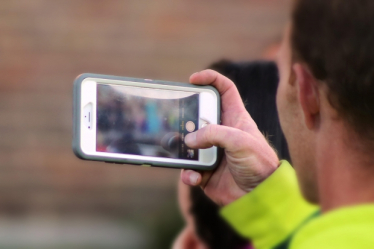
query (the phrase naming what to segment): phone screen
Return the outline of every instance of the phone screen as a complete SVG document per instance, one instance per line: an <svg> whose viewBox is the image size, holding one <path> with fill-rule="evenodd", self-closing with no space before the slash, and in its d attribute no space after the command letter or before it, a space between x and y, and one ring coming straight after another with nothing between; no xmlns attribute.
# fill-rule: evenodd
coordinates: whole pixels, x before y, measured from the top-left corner
<svg viewBox="0 0 374 249"><path fill-rule="evenodd" d="M187 133L195 131L198 127L199 111L199 94L194 92L188 92L128 86L97 84L97 110L96 151L103 152L148 156L172 158L178 159L199 160L198 150L189 148L184 144L184 138Z"/></svg>

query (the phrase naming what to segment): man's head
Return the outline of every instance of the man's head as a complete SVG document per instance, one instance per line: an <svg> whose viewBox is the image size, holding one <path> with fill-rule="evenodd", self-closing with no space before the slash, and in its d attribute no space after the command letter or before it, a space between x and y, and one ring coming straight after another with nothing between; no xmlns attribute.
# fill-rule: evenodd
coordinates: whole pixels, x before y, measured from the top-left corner
<svg viewBox="0 0 374 249"><path fill-rule="evenodd" d="M280 80L277 97L277 103L282 127L284 131L288 142L292 160L298 175L304 195L311 201L318 202L317 186L316 150L322 129L333 129L334 121L343 123L349 137L359 142L356 148L366 154L374 148L374 11L374 0L296 0L293 10L291 23L287 31L281 50L279 58Z"/></svg>

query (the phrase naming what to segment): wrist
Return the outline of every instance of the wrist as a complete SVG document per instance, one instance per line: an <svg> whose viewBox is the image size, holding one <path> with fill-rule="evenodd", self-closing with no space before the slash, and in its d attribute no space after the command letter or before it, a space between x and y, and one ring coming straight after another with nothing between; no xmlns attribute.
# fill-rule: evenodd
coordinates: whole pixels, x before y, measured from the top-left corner
<svg viewBox="0 0 374 249"><path fill-rule="evenodd" d="M220 198L220 203L218 203L218 205L223 206L229 205L230 204L241 198L249 193L249 192L246 191L238 187L236 189L231 191L231 192L226 195L222 195Z"/></svg>
<svg viewBox="0 0 374 249"><path fill-rule="evenodd" d="M241 178L235 180L237 187L237 189L233 190L230 194L225 200L226 205L227 205L234 201L251 192L252 191L269 177L278 169L281 163L278 159L278 157L275 157L270 163L270 161L265 164L260 164L263 165L268 165L266 166L261 166L257 174L253 174L249 176L245 177L239 177Z"/></svg>

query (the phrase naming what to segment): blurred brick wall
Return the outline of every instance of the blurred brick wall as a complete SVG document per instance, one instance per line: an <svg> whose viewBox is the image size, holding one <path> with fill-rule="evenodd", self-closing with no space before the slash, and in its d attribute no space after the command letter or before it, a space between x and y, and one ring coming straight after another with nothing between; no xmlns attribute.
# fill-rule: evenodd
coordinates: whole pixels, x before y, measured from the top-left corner
<svg viewBox="0 0 374 249"><path fill-rule="evenodd" d="M162 0L153 1L135 0L5 0L0 2L0 215L23 215L39 213L56 215L70 213L129 215L137 212L144 214L170 200L174 200L176 181L180 172L176 170L145 168L130 166L115 166L102 163L84 162L75 158L71 150L72 82L79 73L88 72L179 81L187 81L190 74L205 67L217 59L226 58L241 60L258 58L267 46L278 39L286 20L288 0L236 0L232 1Z"/></svg>

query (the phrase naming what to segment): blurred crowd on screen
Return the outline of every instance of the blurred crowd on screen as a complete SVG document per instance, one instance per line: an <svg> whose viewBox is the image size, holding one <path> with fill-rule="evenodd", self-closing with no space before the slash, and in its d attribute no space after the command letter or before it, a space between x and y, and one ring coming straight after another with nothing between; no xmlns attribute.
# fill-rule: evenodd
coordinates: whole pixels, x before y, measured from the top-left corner
<svg viewBox="0 0 374 249"><path fill-rule="evenodd" d="M98 85L97 110L97 151L111 152L116 153L125 153L138 155L159 156L175 158L178 157L178 150L173 151L164 149L160 144L163 137L170 132L178 132L179 128L179 99L155 99L132 95L123 93L108 85Z"/></svg>

